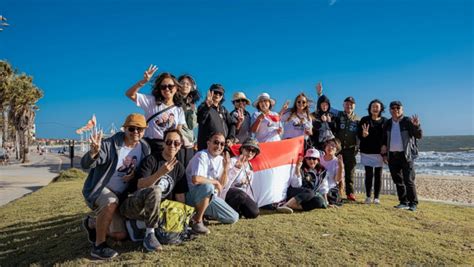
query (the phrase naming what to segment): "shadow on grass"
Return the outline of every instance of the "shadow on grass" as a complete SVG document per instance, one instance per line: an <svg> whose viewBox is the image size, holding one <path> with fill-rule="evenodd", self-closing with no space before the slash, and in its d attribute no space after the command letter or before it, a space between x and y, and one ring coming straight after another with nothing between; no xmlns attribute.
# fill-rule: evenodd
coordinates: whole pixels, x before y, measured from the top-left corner
<svg viewBox="0 0 474 267"><path fill-rule="evenodd" d="M54 263L67 261L81 258L88 257L90 248L83 231L81 227L81 220L86 214L79 214L67 216L59 216L36 222L20 222L0 229L0 262L5 266L30 265L34 263L42 265L51 265Z"/></svg>

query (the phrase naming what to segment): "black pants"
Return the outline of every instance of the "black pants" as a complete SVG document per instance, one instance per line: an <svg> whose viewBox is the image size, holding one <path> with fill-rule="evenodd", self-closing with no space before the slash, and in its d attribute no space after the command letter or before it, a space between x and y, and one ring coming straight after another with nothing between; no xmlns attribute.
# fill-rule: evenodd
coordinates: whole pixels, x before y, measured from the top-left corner
<svg viewBox="0 0 474 267"><path fill-rule="evenodd" d="M357 150L354 148L350 148L346 149L342 149L341 154L343 158L345 177L345 187L346 195L353 194L354 192L354 181L356 162L356 158Z"/></svg>
<svg viewBox="0 0 474 267"><path fill-rule="evenodd" d="M259 213L259 209L255 201L250 198L245 192L239 189L235 188L230 188L227 194L225 199L226 203L239 213L240 216L244 216L246 218L254 218L258 217Z"/></svg>
<svg viewBox="0 0 474 267"><path fill-rule="evenodd" d="M415 181L415 174L413 162L407 162L404 152L390 152L389 157L388 164L393 181L396 184L397 192L400 203L409 204L418 204Z"/></svg>
<svg viewBox="0 0 474 267"><path fill-rule="evenodd" d="M364 166L365 168L365 181L366 195L369 199L371 195L372 185L373 180L374 182L374 198L379 198L379 196L381 188L381 183L382 167L378 167Z"/></svg>
<svg viewBox="0 0 474 267"><path fill-rule="evenodd" d="M325 207L325 203L319 198L317 198L312 190L307 188L294 188L290 186L287 191L287 201L294 197L296 200L302 207L304 211L309 211L318 208L323 208Z"/></svg>

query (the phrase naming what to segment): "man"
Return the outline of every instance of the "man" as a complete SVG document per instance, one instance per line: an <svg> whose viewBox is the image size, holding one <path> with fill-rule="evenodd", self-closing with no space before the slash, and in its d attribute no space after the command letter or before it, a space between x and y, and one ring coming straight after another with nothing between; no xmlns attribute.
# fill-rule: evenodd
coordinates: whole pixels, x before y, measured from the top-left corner
<svg viewBox="0 0 474 267"><path fill-rule="evenodd" d="M107 234L116 239L124 239L126 235L124 223L118 212L118 207L127 194L127 188L130 180L133 176L119 170L126 159L136 157L138 163L150 153L150 146L142 139L147 126L145 117L140 114L130 114L126 119L123 125L124 132L120 132L109 138L102 140L102 133L96 134L91 137L91 150L83 156L81 160L81 166L85 169L91 169L85 182L82 193L88 205L94 212L97 217L94 224L92 219L88 215L83 222L83 226L87 230L89 241L93 244L91 256L101 259L107 259L115 257L119 253L107 246L106 239Z"/></svg>
<svg viewBox="0 0 474 267"><path fill-rule="evenodd" d="M220 132L224 134L226 139L229 134L229 126L231 123L231 119L227 110L223 105L224 99L224 93L225 91L223 86L219 84L212 84L209 89L206 100L198 107L197 114L197 120L199 124L198 129L198 141L197 139L198 150L202 150L207 148L207 141L209 140L211 133L216 132Z"/></svg>
<svg viewBox="0 0 474 267"><path fill-rule="evenodd" d="M340 112L336 118L336 136L341 142L341 148L342 146L341 154L343 158L345 177L345 189L348 200L355 201L356 199L354 193L354 181L356 162L356 155L358 151L358 146L357 131L360 118L354 113L355 105L355 101L353 97L349 96L344 101L343 106L344 110Z"/></svg>
<svg viewBox="0 0 474 267"><path fill-rule="evenodd" d="M388 158L388 165L393 181L396 185L398 197L400 202L395 208L402 209L408 209L415 212L418 203L416 191L415 180L414 161L418 154L417 139L422 139L422 130L420 126L419 118L415 115L411 118L403 116L403 107L401 101L394 101L390 103L391 118L387 121L384 127L383 145L381 150L385 160Z"/></svg>
<svg viewBox="0 0 474 267"><path fill-rule="evenodd" d="M187 166L186 173L189 191L186 195L186 204L195 207L196 213L192 221L192 227L193 231L199 234L207 234L211 231L203 224L203 217L206 215L218 220L220 223L231 224L237 222L239 214L228 205L224 199L217 197L218 192L222 192L227 180L227 172L229 168L230 159L228 154L222 156L226 140L222 133L212 133L207 143L207 149L197 152Z"/></svg>
<svg viewBox="0 0 474 267"><path fill-rule="evenodd" d="M163 150L152 154L143 159L138 169L134 178L130 182L129 192L135 192L127 198L120 207L120 212L125 218L145 221L146 233L143 242L144 248L148 251L158 251L163 249L156 237L154 229L158 226L161 200L170 199L176 194L176 200L184 203L185 198L184 194L187 190L184 166L177 160L176 156L180 149L184 141L182 135L178 129L172 129L164 132L164 145Z"/></svg>
<svg viewBox="0 0 474 267"><path fill-rule="evenodd" d="M237 143L241 144L249 138L251 134L250 132L251 124L251 117L249 112L245 109L247 104L248 105L252 102L248 99L243 92L238 92L233 95L232 102L235 108L230 114L231 120L232 118L232 123L230 129L230 137L235 139L230 143L232 144Z"/></svg>

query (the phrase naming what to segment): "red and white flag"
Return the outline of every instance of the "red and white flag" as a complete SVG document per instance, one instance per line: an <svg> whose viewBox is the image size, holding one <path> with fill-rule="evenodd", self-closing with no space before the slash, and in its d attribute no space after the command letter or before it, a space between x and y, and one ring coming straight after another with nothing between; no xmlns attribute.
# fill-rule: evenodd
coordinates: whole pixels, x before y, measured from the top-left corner
<svg viewBox="0 0 474 267"><path fill-rule="evenodd" d="M304 136L293 138L280 141L264 143L259 144L260 150L260 154L251 161L254 173L254 177L252 181L252 192L247 192L253 196L253 197L259 207L282 201L286 198L286 192L290 182L290 178L294 170L299 156L303 156L304 148ZM235 155L239 155L239 149L240 145L235 145L231 147L232 151Z"/></svg>

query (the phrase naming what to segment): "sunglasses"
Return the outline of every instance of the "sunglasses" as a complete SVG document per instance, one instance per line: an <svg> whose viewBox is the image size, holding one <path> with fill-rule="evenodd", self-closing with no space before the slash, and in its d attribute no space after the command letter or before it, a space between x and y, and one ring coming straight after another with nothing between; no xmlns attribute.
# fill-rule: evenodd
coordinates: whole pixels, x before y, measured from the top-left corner
<svg viewBox="0 0 474 267"><path fill-rule="evenodd" d="M167 90L165 89L172 90L176 85L174 84L162 84L158 87L160 87L160 90Z"/></svg>
<svg viewBox="0 0 474 267"><path fill-rule="evenodd" d="M318 160L318 158L312 157L308 157L305 159L312 160Z"/></svg>
<svg viewBox="0 0 474 267"><path fill-rule="evenodd" d="M171 146L174 145L174 147L177 147L181 145L181 142L178 140L166 140L165 143L167 146Z"/></svg>
<svg viewBox="0 0 474 267"><path fill-rule="evenodd" d="M220 142L217 140L216 140L212 143L215 145L219 146L219 145L224 147L225 146L225 142Z"/></svg>
<svg viewBox="0 0 474 267"><path fill-rule="evenodd" d="M391 107L392 110L396 110L394 109L400 110L401 107L399 106L395 106Z"/></svg>
<svg viewBox="0 0 474 267"><path fill-rule="evenodd" d="M296 102L299 104L305 104L308 102L300 100Z"/></svg>
<svg viewBox="0 0 474 267"><path fill-rule="evenodd" d="M220 96L224 95L220 92L218 91L212 91L214 95Z"/></svg>
<svg viewBox="0 0 474 267"><path fill-rule="evenodd" d="M242 102L246 103L246 100L242 99L238 99L233 101L235 103L242 103Z"/></svg>
<svg viewBox="0 0 474 267"><path fill-rule="evenodd" d="M248 153L252 153L256 154L257 153L257 149L253 148L244 148L250 152Z"/></svg>
<svg viewBox="0 0 474 267"><path fill-rule="evenodd" d="M140 133L144 131L145 128L135 127L128 127L128 131L130 132L134 132L136 131Z"/></svg>

